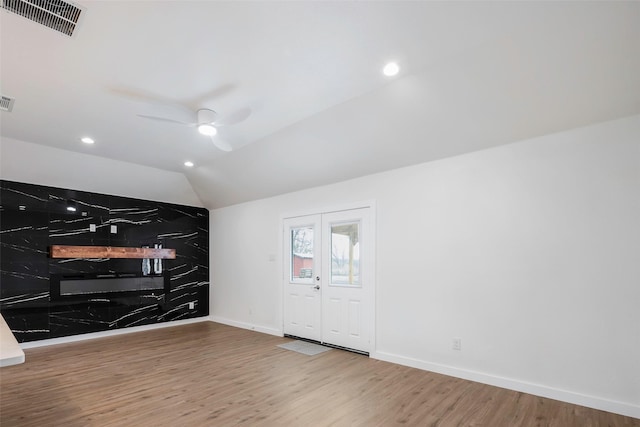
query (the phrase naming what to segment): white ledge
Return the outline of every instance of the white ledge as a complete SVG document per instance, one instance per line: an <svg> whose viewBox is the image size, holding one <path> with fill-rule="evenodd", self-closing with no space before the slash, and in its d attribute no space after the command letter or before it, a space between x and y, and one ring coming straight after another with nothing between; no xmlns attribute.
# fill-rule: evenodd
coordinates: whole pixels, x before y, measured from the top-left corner
<svg viewBox="0 0 640 427"><path fill-rule="evenodd" d="M25 361L25 355L22 349L18 343L15 337L9 328L4 318L0 314L0 367L4 367L24 363Z"/></svg>

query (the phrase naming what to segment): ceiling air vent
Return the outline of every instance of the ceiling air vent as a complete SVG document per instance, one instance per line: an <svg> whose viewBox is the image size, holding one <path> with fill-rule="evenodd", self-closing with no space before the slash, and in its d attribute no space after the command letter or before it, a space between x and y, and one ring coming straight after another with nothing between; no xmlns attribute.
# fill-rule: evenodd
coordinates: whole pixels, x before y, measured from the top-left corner
<svg viewBox="0 0 640 427"><path fill-rule="evenodd" d="M11 112L13 107L14 101L14 99L3 95L0 98L0 111L4 111Z"/></svg>
<svg viewBox="0 0 640 427"><path fill-rule="evenodd" d="M2 5L1 8L7 10L69 36L72 36L78 22L82 10L78 7L70 3L59 0L0 0Z"/></svg>

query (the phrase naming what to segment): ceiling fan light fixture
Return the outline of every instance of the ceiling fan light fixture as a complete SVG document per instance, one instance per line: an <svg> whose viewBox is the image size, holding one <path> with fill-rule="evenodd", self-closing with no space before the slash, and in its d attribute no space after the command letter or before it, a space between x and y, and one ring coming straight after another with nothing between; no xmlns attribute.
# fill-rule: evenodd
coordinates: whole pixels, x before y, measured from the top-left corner
<svg viewBox="0 0 640 427"><path fill-rule="evenodd" d="M389 62L384 66L383 70L383 74L386 76L391 77L395 76L399 73L400 69L398 64L394 62Z"/></svg>
<svg viewBox="0 0 640 427"><path fill-rule="evenodd" d="M198 131L202 134L208 136L212 136L216 134L217 133L217 129L211 124L205 123L206 124L202 124L198 125Z"/></svg>

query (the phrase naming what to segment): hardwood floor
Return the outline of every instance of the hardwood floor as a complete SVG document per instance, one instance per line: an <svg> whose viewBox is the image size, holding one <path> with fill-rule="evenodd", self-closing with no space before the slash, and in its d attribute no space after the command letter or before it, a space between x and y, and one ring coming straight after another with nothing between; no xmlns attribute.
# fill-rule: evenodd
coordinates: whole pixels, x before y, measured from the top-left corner
<svg viewBox="0 0 640 427"><path fill-rule="evenodd" d="M26 364L3 368L0 372L0 425L4 427L25 426L223 426L246 425L271 426L531 426L640 426L639 420L393 364L334 349L313 357L275 347L290 340L209 322L188 325L61 345L26 350Z"/></svg>

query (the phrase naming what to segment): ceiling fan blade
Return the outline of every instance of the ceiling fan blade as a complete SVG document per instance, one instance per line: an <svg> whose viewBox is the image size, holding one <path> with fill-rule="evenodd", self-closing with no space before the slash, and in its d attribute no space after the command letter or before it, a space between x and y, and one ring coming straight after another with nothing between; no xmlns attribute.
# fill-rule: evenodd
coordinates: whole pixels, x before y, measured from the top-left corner
<svg viewBox="0 0 640 427"><path fill-rule="evenodd" d="M138 89L123 87L111 87L106 89L116 96L128 99L135 102L140 102L151 105L166 107L180 112L184 114L193 114L193 111L188 106L173 99L164 97L160 95Z"/></svg>
<svg viewBox="0 0 640 427"><path fill-rule="evenodd" d="M229 152L233 150L232 146L226 141L216 136L211 136L212 141L215 146L222 151L227 152Z"/></svg>
<svg viewBox="0 0 640 427"><path fill-rule="evenodd" d="M221 120L214 123L215 126L227 126L242 122L247 119L250 115L252 111L250 107L246 107L239 110L234 113L222 118Z"/></svg>
<svg viewBox="0 0 640 427"><path fill-rule="evenodd" d="M183 125L188 126L195 126L195 123L189 123L176 120L172 119L154 116L144 115L139 114L136 116L143 118L158 121L170 123Z"/></svg>

